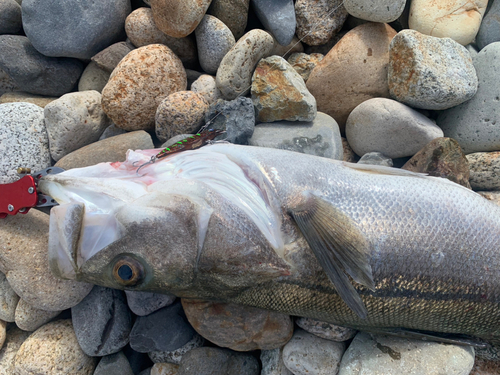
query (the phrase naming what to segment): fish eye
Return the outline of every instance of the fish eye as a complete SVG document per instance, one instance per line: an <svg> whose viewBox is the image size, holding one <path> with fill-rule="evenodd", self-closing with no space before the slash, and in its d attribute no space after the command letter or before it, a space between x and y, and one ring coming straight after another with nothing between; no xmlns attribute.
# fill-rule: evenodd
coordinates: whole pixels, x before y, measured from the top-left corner
<svg viewBox="0 0 500 375"><path fill-rule="evenodd" d="M124 256L117 260L113 268L113 275L116 281L120 284L124 286L132 286L137 284L144 279L144 268L141 263L137 260L133 258L128 256Z"/></svg>

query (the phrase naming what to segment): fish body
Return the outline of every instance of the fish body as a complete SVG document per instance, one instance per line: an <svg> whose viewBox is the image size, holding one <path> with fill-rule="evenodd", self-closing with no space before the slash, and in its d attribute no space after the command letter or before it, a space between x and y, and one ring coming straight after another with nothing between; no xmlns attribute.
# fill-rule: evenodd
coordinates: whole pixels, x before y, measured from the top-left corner
<svg viewBox="0 0 500 375"><path fill-rule="evenodd" d="M470 335L492 342L500 339L500 208L473 192L447 180L379 166L363 166L281 150L216 144L198 150L176 154L143 168L140 176L135 174L134 162L146 161L155 151L129 152L127 161L73 170L45 178L40 188L61 203L51 213L49 260L56 275L114 288L171 293L184 297L237 303L330 322L359 329L405 329ZM334 243L333 247L366 247L368 267L358 273L350 268L348 259L343 267L354 290L345 292L361 300L366 312L365 317L338 293L345 285L333 283L316 248L313 232L319 235L319 242ZM318 215L309 215L311 202L317 203Z"/></svg>

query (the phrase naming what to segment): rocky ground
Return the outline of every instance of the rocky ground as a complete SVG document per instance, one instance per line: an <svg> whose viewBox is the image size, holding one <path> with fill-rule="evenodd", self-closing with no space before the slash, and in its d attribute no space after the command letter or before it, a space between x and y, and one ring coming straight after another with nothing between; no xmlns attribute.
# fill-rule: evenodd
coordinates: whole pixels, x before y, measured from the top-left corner
<svg viewBox="0 0 500 375"><path fill-rule="evenodd" d="M251 0L149 0L116 0L77 2L66 0L0 0L0 184L16 181L18 166L39 170L54 165L67 169L124 160L126 150L165 147L197 131L205 124L227 131L222 137L233 143L292 150L339 160L392 166L444 177L479 192L485 198L500 203L500 0L379 0ZM121 291L54 278L49 271L47 255L49 216L33 209L27 214L0 219L0 374L135 374L220 375L443 374L499 374L500 366L472 348L367 334L308 319L228 304L176 299L173 295Z"/></svg>

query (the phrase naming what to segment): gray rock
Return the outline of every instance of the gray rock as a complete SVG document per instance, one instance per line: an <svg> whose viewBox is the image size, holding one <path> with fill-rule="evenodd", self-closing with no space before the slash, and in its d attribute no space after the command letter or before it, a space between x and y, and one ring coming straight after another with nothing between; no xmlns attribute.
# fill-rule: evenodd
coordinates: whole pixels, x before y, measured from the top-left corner
<svg viewBox="0 0 500 375"><path fill-rule="evenodd" d="M101 94L96 91L82 91L67 94L49 104L44 108L45 122L49 136L50 150L52 158L57 161L69 153L89 144L97 141L102 133L111 122L104 112L101 105Z"/></svg>
<svg viewBox="0 0 500 375"><path fill-rule="evenodd" d="M265 0L252 0L252 6L257 16L267 30L269 30L281 45L288 45L291 41L295 33L296 25L295 10L293 0L275 0L271 1Z"/></svg>
<svg viewBox="0 0 500 375"><path fill-rule="evenodd" d="M22 27L21 6L14 0L0 0L0 34L15 34L21 31Z"/></svg>
<svg viewBox="0 0 500 375"><path fill-rule="evenodd" d="M366 101L357 106L349 115L346 125L346 136L349 143L355 153L361 156L370 152L380 152L390 158L396 158L414 155L433 139L444 136L442 130L431 120L415 110L403 104L390 99L382 98L375 98Z"/></svg>
<svg viewBox="0 0 500 375"><path fill-rule="evenodd" d="M479 86L476 95L470 100L460 105L442 112L437 116L437 124L443 129L445 136L457 140L466 154L476 152L500 150L500 112L498 108L500 101L500 41L489 45L481 50L474 60L474 64L479 80Z"/></svg>
<svg viewBox="0 0 500 375"><path fill-rule="evenodd" d="M111 73L121 60L134 48L131 44L124 42L118 42L106 48L98 53L92 57L92 61L96 63L100 68L110 73Z"/></svg>
<svg viewBox="0 0 500 375"><path fill-rule="evenodd" d="M482 49L489 44L500 41L500 0L493 0L491 7L487 13L482 20L480 28L476 37L476 43L479 49Z"/></svg>
<svg viewBox="0 0 500 375"><path fill-rule="evenodd" d="M23 299L20 299L17 305L15 313L15 322L18 327L23 330L28 331L34 331L54 318L62 312L60 310L52 311L48 311L35 308L29 304Z"/></svg>
<svg viewBox="0 0 500 375"><path fill-rule="evenodd" d="M87 66L83 72L78 84L78 91L87 91L94 90L100 93L105 86L109 79L110 73L104 70L98 66L95 62L91 61Z"/></svg>
<svg viewBox="0 0 500 375"><path fill-rule="evenodd" d="M211 4L207 11L207 13L216 17L224 23L232 32L237 41L244 33L247 23L250 0L232 1L234 0L212 0Z"/></svg>
<svg viewBox="0 0 500 375"><path fill-rule="evenodd" d="M37 50L46 56L63 57L73 57L81 59L89 59L97 53L118 40L123 36L123 30L125 19L131 10L130 0L114 0L82 3L64 2L53 0L24 0L22 4L22 14L24 31Z"/></svg>
<svg viewBox="0 0 500 375"><path fill-rule="evenodd" d="M215 77L209 75L203 74L196 79L191 85L191 91L192 91L203 96L208 103L211 104L218 100L222 96L216 85Z"/></svg>
<svg viewBox="0 0 500 375"><path fill-rule="evenodd" d="M127 303L131 311L135 314L139 316L143 316L148 315L156 311L161 308L171 305L175 300L176 296L169 294L163 294L147 292L135 291L125 291L127 299Z"/></svg>
<svg viewBox="0 0 500 375"><path fill-rule="evenodd" d="M18 180L17 168L21 166L30 168L35 172L51 166L51 162L49 148L49 141L43 117L43 109L35 104L25 103L7 103L0 105L0 148L2 156L0 160L0 183L9 183Z"/></svg>
<svg viewBox="0 0 500 375"><path fill-rule="evenodd" d="M259 375L259 365L257 360L251 355L242 353L235 352L225 349L206 347L198 348L191 351L184 356L180 364L177 375L191 375L195 374L200 375Z"/></svg>
<svg viewBox="0 0 500 375"><path fill-rule="evenodd" d="M7 331L7 336L3 346L0 351L0 375L10 375L14 374L15 357L17 353L23 342L27 339L31 332L26 332L21 330L14 326L11 326Z"/></svg>
<svg viewBox="0 0 500 375"><path fill-rule="evenodd" d="M389 57L388 80L390 94L392 98L416 108L442 110L456 106L470 99L475 95L478 85L478 79L469 53L466 48L449 38L441 38L428 36L413 30L402 30L393 39L390 45Z"/></svg>
<svg viewBox="0 0 500 375"><path fill-rule="evenodd" d="M249 144L255 146L277 148L330 158L337 160L342 160L343 156L343 149L340 132L337 122L331 117L318 111L316 118L311 122L298 122L282 121L270 124L258 124L255 128L253 135L249 140Z"/></svg>
<svg viewBox="0 0 500 375"><path fill-rule="evenodd" d="M474 153L466 156L469 163L470 173L470 177L469 181L473 190L500 190L500 152L482 152L478 153Z"/></svg>
<svg viewBox="0 0 500 375"><path fill-rule="evenodd" d="M115 124L112 124L108 126L101 135L99 139L99 141L102 140L119 135L127 133L126 131L122 129L117 127Z"/></svg>
<svg viewBox="0 0 500 375"><path fill-rule="evenodd" d="M6 72L16 83L22 91L24 91L35 94L51 96L59 96L71 91L75 85L83 70L83 66L81 62L75 59L65 58L54 58L43 55L36 50L31 44L27 37L14 35L0 35L0 68Z"/></svg>
<svg viewBox="0 0 500 375"><path fill-rule="evenodd" d="M93 375L135 375L126 356L121 352L105 356L101 359L94 372Z"/></svg>
<svg viewBox="0 0 500 375"><path fill-rule="evenodd" d="M221 61L226 54L235 44L235 39L230 29L221 21L215 17L210 15L205 15L195 30L198 52L199 62L204 71L210 74L216 74Z"/></svg>
<svg viewBox="0 0 500 375"><path fill-rule="evenodd" d="M292 338L283 348L283 360L286 367L295 375L325 375L336 374L338 370L342 356L345 350L345 344L341 342L337 342L323 339L297 328Z"/></svg>
<svg viewBox="0 0 500 375"><path fill-rule="evenodd" d="M288 370L284 364L282 355L283 351L283 347L271 350L262 350L261 352L260 359L262 363L262 369L260 375L294 375L290 370Z"/></svg>
<svg viewBox="0 0 500 375"><path fill-rule="evenodd" d="M147 316L137 317L130 335L130 346L137 352L145 353L155 351L173 351L178 349L190 341L195 334L194 330L189 324L182 309L181 301L178 301L172 305L161 309Z"/></svg>
<svg viewBox="0 0 500 375"><path fill-rule="evenodd" d="M358 162L360 164L376 165L380 165L389 167L393 167L393 163L392 159L379 152L370 152L363 155Z"/></svg>
<svg viewBox="0 0 500 375"><path fill-rule="evenodd" d="M191 340L181 347L173 351L153 351L148 353L149 358L155 363L167 363L180 364L182 357L188 352L193 349L203 346L205 342L204 338L198 334L195 334Z"/></svg>
<svg viewBox="0 0 500 375"><path fill-rule="evenodd" d="M151 373L152 367L148 368L144 370L137 374L138 375L151 375Z"/></svg>
<svg viewBox="0 0 500 375"><path fill-rule="evenodd" d="M0 320L8 322L15 322L15 311L19 301L19 297L14 291L11 287L7 280L5 275L0 272Z"/></svg>
<svg viewBox="0 0 500 375"><path fill-rule="evenodd" d="M118 290L106 288L95 285L91 292L77 305L71 309L72 315L72 319L75 333L81 348L87 355L94 356L103 356L116 353L122 349L129 341L129 336L132 326L132 317L130 312L127 307L124 292Z"/></svg>
<svg viewBox="0 0 500 375"><path fill-rule="evenodd" d="M365 375L379 375L383 369L383 375L395 375L406 374L410 368L412 375L442 374L453 375L469 375L474 363L474 349L468 346L446 345L440 343L406 339L387 336L373 335L361 332L355 337L341 360L339 375L356 375L361 373Z"/></svg>
<svg viewBox="0 0 500 375"><path fill-rule="evenodd" d="M325 339L339 342L346 341L354 337L357 331L351 328L343 327L309 318L302 317L296 320L296 324L301 328L308 332L313 334L321 338Z"/></svg>
<svg viewBox="0 0 500 375"><path fill-rule="evenodd" d="M5 71L0 68L0 95L2 95L9 92L15 91L19 91L20 89L16 83Z"/></svg>
<svg viewBox="0 0 500 375"><path fill-rule="evenodd" d="M355 17L373 22L389 23L399 18L403 12L406 4L406 0L345 0L344 5L348 13Z"/></svg>

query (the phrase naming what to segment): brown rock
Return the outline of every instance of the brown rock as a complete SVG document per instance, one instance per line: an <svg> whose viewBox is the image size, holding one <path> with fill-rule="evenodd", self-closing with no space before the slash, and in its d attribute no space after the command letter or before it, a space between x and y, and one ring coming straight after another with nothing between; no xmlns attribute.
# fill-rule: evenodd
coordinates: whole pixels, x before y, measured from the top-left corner
<svg viewBox="0 0 500 375"><path fill-rule="evenodd" d="M120 62L111 75L109 80L102 92L102 108L117 126L128 131L137 130L152 130L154 126L154 119L157 107L162 100L172 93L186 89L187 82L186 73L179 58L166 46L159 44L152 44L133 50Z"/></svg>
<svg viewBox="0 0 500 375"><path fill-rule="evenodd" d="M491 201L496 204L500 205L500 191L490 191L492 192L484 191L477 191L477 193L481 195L485 198Z"/></svg>
<svg viewBox="0 0 500 375"><path fill-rule="evenodd" d="M179 365L168 363L156 363L151 369L151 374L149 375L176 375L178 371Z"/></svg>
<svg viewBox="0 0 500 375"><path fill-rule="evenodd" d="M469 164L465 155L457 142L451 138L440 137L435 139L430 142L410 159L406 162L402 168L414 172L427 173L432 176L443 177L470 189L469 180Z"/></svg>
<svg viewBox="0 0 500 375"><path fill-rule="evenodd" d="M213 0L208 8L207 13L216 17L226 25L232 32L237 41L244 33L247 23L249 6L250 0L242 0L238 1L230 0Z"/></svg>
<svg viewBox="0 0 500 375"><path fill-rule="evenodd" d="M53 101L59 98L55 97L49 97L32 94L20 91L15 91L13 92L8 92L0 96L0 104L15 102L24 102L31 103L43 108L48 104Z"/></svg>
<svg viewBox="0 0 500 375"><path fill-rule="evenodd" d="M182 299L182 304L187 317L194 329L205 338L221 347L226 347L238 351L248 351L258 349L267 350L281 347L289 341L293 333L293 324L291 318L287 315L251 307L241 305Z"/></svg>
<svg viewBox="0 0 500 375"><path fill-rule="evenodd" d="M133 46L125 42L118 42L106 48L93 56L91 60L97 64L101 68L110 73L111 73L121 60L132 50L133 50Z"/></svg>
<svg viewBox="0 0 500 375"><path fill-rule="evenodd" d="M298 72L305 82L307 82L311 72L320 61L324 58L324 54L314 53L309 55L304 53L293 53L288 59L289 64Z"/></svg>
<svg viewBox="0 0 500 375"><path fill-rule="evenodd" d="M468 154L467 158L469 162L470 170L470 183L473 190L500 190L500 152L477 152L479 153Z"/></svg>
<svg viewBox="0 0 500 375"><path fill-rule="evenodd" d="M476 356L474 366L471 371L469 375L496 375L500 374L500 362L497 360L488 360L477 357Z"/></svg>
<svg viewBox="0 0 500 375"><path fill-rule="evenodd" d="M389 97L388 81L387 76L389 57L389 45L392 39L396 35L396 31L386 24L374 23L366 23L355 28L345 35L313 70L307 82L308 89L317 100L318 110L326 113L333 117L338 123L343 134L345 130L345 123L350 112L359 104L374 97Z"/></svg>
<svg viewBox="0 0 500 375"><path fill-rule="evenodd" d="M212 0L185 0L181 1L177 0L151 0L150 3L155 23L160 30L166 34L176 38L182 38L192 33L200 22L207 10Z"/></svg>
<svg viewBox="0 0 500 375"><path fill-rule="evenodd" d="M147 132L141 130L123 134L104 139L100 141L90 144L70 153L59 160L55 166L65 169L79 168L94 165L103 162L110 162L125 161L126 157L126 152L130 149L134 150L141 149L153 149L154 147L151 137Z"/></svg>
<svg viewBox="0 0 500 375"><path fill-rule="evenodd" d="M6 339L6 332L7 322L3 321L0 320L0 349L2 349Z"/></svg>
<svg viewBox="0 0 500 375"><path fill-rule="evenodd" d="M21 330L14 325L11 325L7 331L6 339L3 346L0 351L0 375L11 375L15 374L14 370L15 358L16 354L24 341L25 341L30 334L30 332L26 332Z"/></svg>

